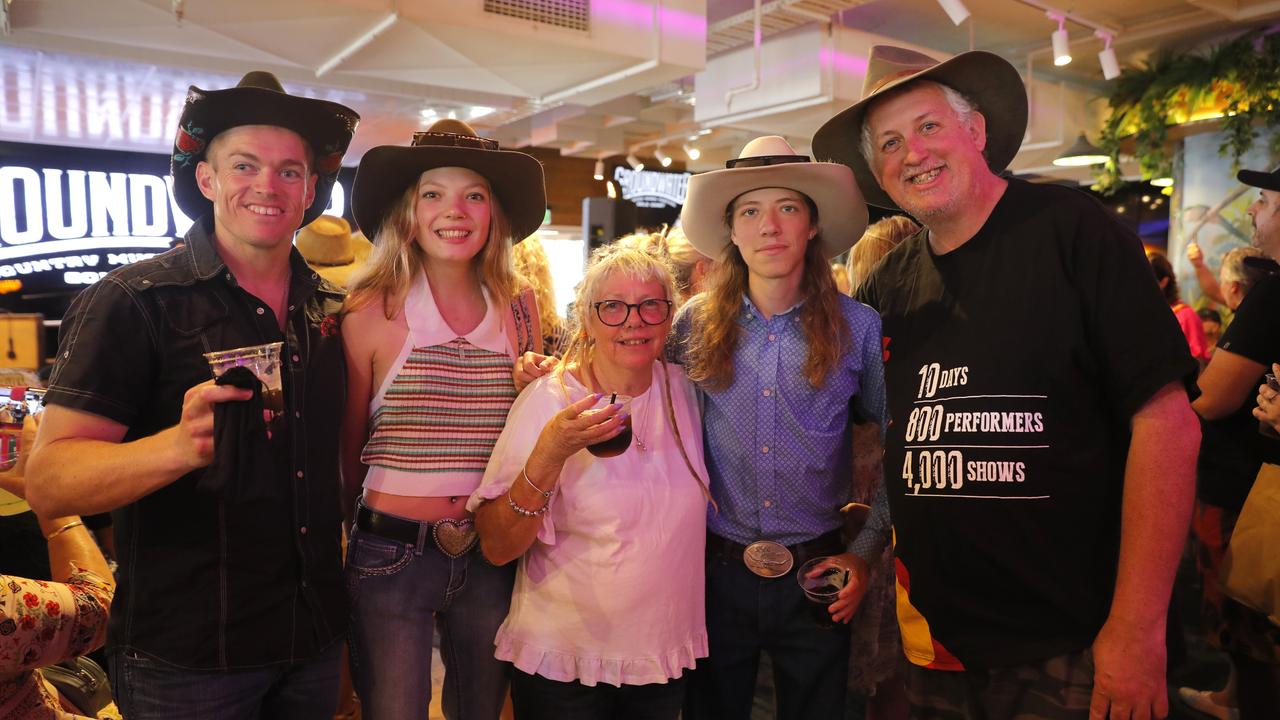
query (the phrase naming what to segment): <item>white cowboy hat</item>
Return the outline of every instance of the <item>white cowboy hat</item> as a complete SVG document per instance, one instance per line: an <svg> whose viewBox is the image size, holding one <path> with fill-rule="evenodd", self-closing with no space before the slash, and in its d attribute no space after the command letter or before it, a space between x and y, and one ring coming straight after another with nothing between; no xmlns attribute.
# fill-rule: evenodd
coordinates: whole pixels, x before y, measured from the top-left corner
<svg viewBox="0 0 1280 720"><path fill-rule="evenodd" d="M686 201L680 216L681 226L691 244L704 255L719 261L725 247L731 243L730 230L725 220L726 210L735 198L750 191L766 188L784 188L805 194L818 209L818 223L824 256L833 258L845 252L857 242L867 225L868 210L850 169L844 164L810 161L809 157L798 154L783 137L765 136L749 141L737 159L726 162L726 168L695 175L689 181Z"/></svg>

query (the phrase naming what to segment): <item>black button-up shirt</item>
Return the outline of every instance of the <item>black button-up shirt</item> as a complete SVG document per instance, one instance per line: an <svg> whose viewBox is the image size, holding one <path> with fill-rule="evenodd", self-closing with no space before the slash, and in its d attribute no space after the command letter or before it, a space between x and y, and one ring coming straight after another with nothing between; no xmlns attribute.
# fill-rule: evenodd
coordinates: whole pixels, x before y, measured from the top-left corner
<svg viewBox="0 0 1280 720"><path fill-rule="evenodd" d="M252 498L212 496L196 490L201 469L113 513L121 576L110 619L109 644L192 669L249 668L316 657L346 632L348 609L340 555L339 427L346 398L343 350L332 319L342 300L341 291L321 281L293 249L286 329L283 335L269 306L240 287L218 254L208 225L196 222L183 245L154 258L115 270L77 296L62 324L59 353L45 401L103 416L127 426L126 443L178 424L185 390L212 377L204 353L281 340L285 411L254 470Z"/></svg>

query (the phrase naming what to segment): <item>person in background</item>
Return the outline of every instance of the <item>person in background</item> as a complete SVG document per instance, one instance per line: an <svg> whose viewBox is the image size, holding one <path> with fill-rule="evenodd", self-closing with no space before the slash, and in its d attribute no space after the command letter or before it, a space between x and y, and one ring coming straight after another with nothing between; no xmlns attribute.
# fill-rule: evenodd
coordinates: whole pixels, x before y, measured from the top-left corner
<svg viewBox="0 0 1280 720"><path fill-rule="evenodd" d="M1219 341L1217 349L1198 381L1201 393L1192 406L1205 422L1212 447L1235 448L1201 455L1202 476L1207 465L1229 469L1201 479L1200 490L1207 506L1195 529L1210 563L1221 563L1221 554L1262 462L1280 463L1280 443L1259 436L1252 411L1267 369L1280 358L1280 276L1263 272L1249 288L1249 252L1233 250L1224 261L1221 273L1224 299L1236 303L1235 315ZM1225 597L1221 602L1222 621L1209 626L1219 631L1234 665L1235 695L1241 720L1272 717L1280 702L1280 631L1265 616ZM1239 181L1259 189L1259 196L1247 209L1253 225L1252 245L1270 260L1280 259L1280 172L1239 171ZM1180 694L1188 703L1211 710L1229 711L1231 685L1216 694L1193 690Z"/></svg>
<svg viewBox="0 0 1280 720"><path fill-rule="evenodd" d="M835 262L831 262L831 268L832 278L838 293L847 296L851 294L851 287L847 269L845 263Z"/></svg>
<svg viewBox="0 0 1280 720"><path fill-rule="evenodd" d="M493 657L493 638L508 609L515 569L493 566L479 555L473 521L465 501L478 485L516 394L511 382L513 356L543 346L534 291L520 289L511 263L512 243L531 235L542 222L546 205L542 166L528 154L502 149L462 121L445 119L414 135L411 146L378 146L363 155L351 195L356 222L376 240L366 271L353 283L340 325L347 364L347 409L342 432L343 507L352 517L346 574L353 601L351 644L352 676L365 714L373 720L420 720L429 714L433 634L438 626L445 669L441 706L451 720L495 720L502 709L509 667Z"/></svg>
<svg viewBox="0 0 1280 720"><path fill-rule="evenodd" d="M512 608L496 637L496 657L513 663L512 699L519 720L674 720L680 713L688 671L707 653L702 562L708 496L697 400L681 368L664 362L665 341L671 326L674 285L664 257L654 248L616 242L595 250L574 302L574 324L564 356L550 373L526 388L515 402L479 487L468 504L476 511L484 556L497 565L520 559Z"/></svg>
<svg viewBox="0 0 1280 720"><path fill-rule="evenodd" d="M526 286L532 288L537 301L543 341L540 353L548 355L557 355L563 343L564 325L557 311L558 306L556 300L554 283L544 246L536 235L531 235L512 247L514 269Z"/></svg>
<svg viewBox="0 0 1280 720"><path fill-rule="evenodd" d="M1204 331L1206 342L1208 346L1207 350L1210 360L1220 338L1223 327L1223 320L1222 315L1218 310L1210 308L1203 308L1197 313L1201 320Z"/></svg>
<svg viewBox="0 0 1280 720"><path fill-rule="evenodd" d="M905 662L896 614L896 586L892 547L886 547L878 562L873 564L870 587L859 614L854 618L849 660L849 688L867 697L865 717L869 720L905 720L909 711L904 684ZM907 216L894 215L871 224L850 251L847 266L854 293L884 256L904 240L919 231L920 227ZM855 464L853 501L863 503L872 503L876 485L882 481L883 430L877 423L865 422L852 427Z"/></svg>
<svg viewBox="0 0 1280 720"><path fill-rule="evenodd" d="M1203 367L1209 360L1209 347L1206 341L1202 323L1196 311L1181 300L1176 276L1168 259L1162 254L1150 252L1147 256L1160 288L1176 319L1187 341L1191 354Z"/></svg>
<svg viewBox="0 0 1280 720"><path fill-rule="evenodd" d="M32 509L45 516L115 510L121 590L115 597L108 647L115 699L130 720L183 718L328 717L335 710L342 642L350 614L342 571L337 449L344 374L341 345L333 330L342 292L322 281L292 245L294 232L323 213L360 117L338 103L287 94L271 73L250 72L233 88L208 91L190 87L176 133L172 156L173 193L178 206L194 221L180 248L112 271L76 297L61 327L59 352L45 401L44 415L28 467L27 490ZM205 353L266 343L281 342L282 412L272 416L270 433L263 428L262 399L256 391L215 383Z"/></svg>
<svg viewBox="0 0 1280 720"><path fill-rule="evenodd" d="M675 227L668 230L665 236L665 248L673 269L678 296L677 311L692 297L705 289L706 281L715 266L715 260L699 253L689 241L682 228Z"/></svg>
<svg viewBox="0 0 1280 720"><path fill-rule="evenodd" d="M1169 597L1191 510L1199 430L1187 400L1197 367L1162 297L1137 239L1089 195L1067 188L1029 183L1003 174L1023 140L1029 108L1019 70L996 54L970 50L942 62L907 48L874 46L870 52L862 100L830 119L814 136L815 154L850 165L867 202L908 212L926 227L886 255L857 295L881 313L890 416L884 464L892 507L900 621L913 717L1162 718L1167 712L1165 627Z"/></svg>

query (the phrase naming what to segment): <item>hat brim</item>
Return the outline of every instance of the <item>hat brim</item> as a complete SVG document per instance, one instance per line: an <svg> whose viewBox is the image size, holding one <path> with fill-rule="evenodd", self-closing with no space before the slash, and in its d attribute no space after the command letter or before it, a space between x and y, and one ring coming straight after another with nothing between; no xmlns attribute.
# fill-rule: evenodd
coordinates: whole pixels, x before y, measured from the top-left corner
<svg viewBox="0 0 1280 720"><path fill-rule="evenodd" d="M323 265L312 263L308 263L312 269L324 279L344 289L349 288L350 282L357 274L363 270L367 259L373 250L373 245L361 234L353 234L350 240L353 259L350 263L339 265Z"/></svg>
<svg viewBox="0 0 1280 720"><path fill-rule="evenodd" d="M841 163L809 162L717 170L690 177L686 200L680 216L681 226L690 243L702 254L715 260L720 260L725 248L731 244L730 231L725 222L725 212L732 201L745 192L774 187L790 189L808 196L818 209L819 230L824 256L833 258L845 252L860 239L867 225L868 215L866 204L849 168Z"/></svg>
<svg viewBox="0 0 1280 720"><path fill-rule="evenodd" d="M379 146L368 151L359 163L352 193L353 215L360 230L369 238L376 238L379 227L394 204L410 186L416 184L422 173L439 167L461 167L474 171L488 181L511 225L513 245L532 234L541 226L547 210L543 168L537 159L525 153L507 150L489 150L465 147L422 145L418 146Z"/></svg>
<svg viewBox="0 0 1280 720"><path fill-rule="evenodd" d="M341 164L341 159L350 145L359 117L355 111L338 103L293 95L257 87L237 87L209 92L191 85L177 131L171 161L175 200L184 213L194 219L212 214L213 203L201 193L195 177L196 165L205 159L209 143L222 132L245 125L266 125L285 128L296 133L309 145L314 156L313 169L317 179L314 197L298 227L305 226L321 215L327 207Z"/></svg>
<svg viewBox="0 0 1280 720"><path fill-rule="evenodd" d="M1242 183L1249 186L1272 191L1280 192L1280 171L1272 172L1265 172L1245 169L1237 172L1237 180Z"/></svg>
<svg viewBox="0 0 1280 720"><path fill-rule="evenodd" d="M917 80L929 79L951 87L975 101L986 122L986 156L992 172L999 173L1008 167L1020 148L1028 123L1028 102L1025 86L1016 68L998 55L983 51L968 51L938 64L890 82L828 120L815 134L812 145L816 159L841 163L850 166L868 203L887 209L901 209L881 187L861 151L861 135L865 114L877 98L894 89Z"/></svg>

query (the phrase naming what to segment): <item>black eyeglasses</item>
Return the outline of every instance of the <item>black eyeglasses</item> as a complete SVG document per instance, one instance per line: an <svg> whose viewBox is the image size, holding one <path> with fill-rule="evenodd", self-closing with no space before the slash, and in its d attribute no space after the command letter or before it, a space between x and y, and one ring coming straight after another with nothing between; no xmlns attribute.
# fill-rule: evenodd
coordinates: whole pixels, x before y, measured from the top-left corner
<svg viewBox="0 0 1280 720"><path fill-rule="evenodd" d="M810 157L803 155L770 155L766 156L756 156L731 159L726 162L726 169L740 168L759 167L792 163L805 163L810 162Z"/></svg>
<svg viewBox="0 0 1280 720"><path fill-rule="evenodd" d="M477 136L452 133L425 131L418 131L413 134L411 143L412 147L425 146L449 146L490 150L499 150L499 141Z"/></svg>
<svg viewBox="0 0 1280 720"><path fill-rule="evenodd" d="M671 300L659 299L648 299L638 303L628 303L618 300L609 300L592 303L598 318L605 326L615 327L623 325L628 319L633 308L642 322L647 325L656 325L665 322L669 317L672 305Z"/></svg>

